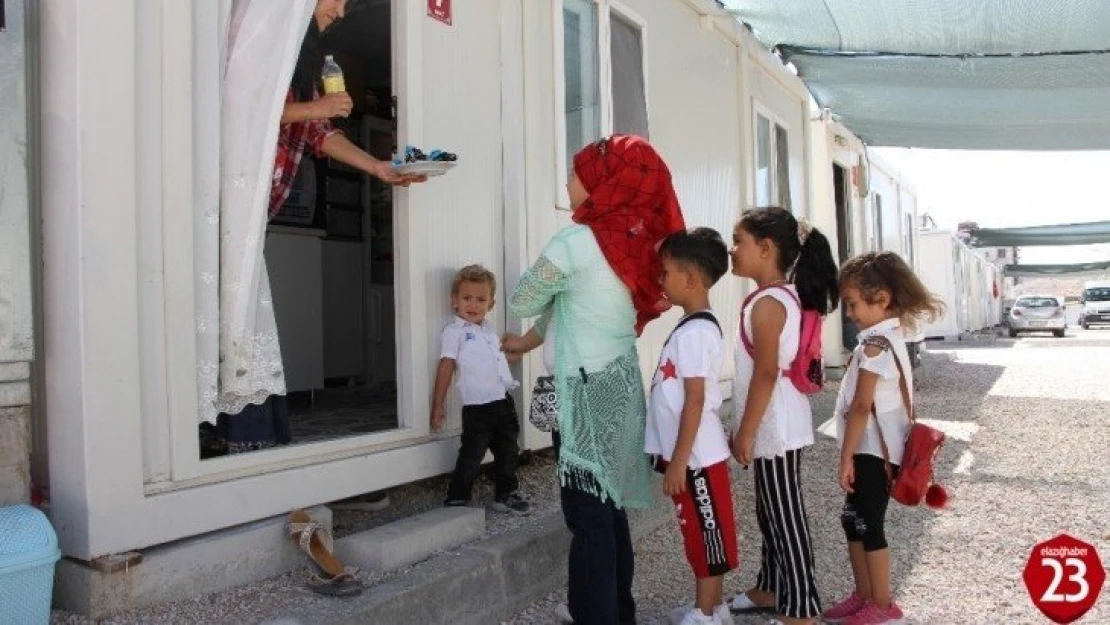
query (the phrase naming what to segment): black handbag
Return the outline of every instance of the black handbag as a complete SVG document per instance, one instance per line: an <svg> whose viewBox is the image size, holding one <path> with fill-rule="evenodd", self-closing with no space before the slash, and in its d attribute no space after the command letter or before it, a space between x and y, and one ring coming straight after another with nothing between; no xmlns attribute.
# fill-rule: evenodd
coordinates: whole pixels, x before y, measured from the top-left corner
<svg viewBox="0 0 1110 625"><path fill-rule="evenodd" d="M529 419L536 428L544 432L551 432L558 429L558 402L554 378L550 376L538 377L532 393L529 415Z"/></svg>

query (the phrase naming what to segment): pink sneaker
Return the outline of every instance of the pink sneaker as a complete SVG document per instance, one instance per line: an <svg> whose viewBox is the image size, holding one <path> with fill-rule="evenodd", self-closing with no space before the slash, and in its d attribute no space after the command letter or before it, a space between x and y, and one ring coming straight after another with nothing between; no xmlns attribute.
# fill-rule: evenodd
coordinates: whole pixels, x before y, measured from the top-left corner
<svg viewBox="0 0 1110 625"><path fill-rule="evenodd" d="M859 597L854 591L849 596L834 605L822 614L823 620L828 623L840 623L861 610L867 602Z"/></svg>
<svg viewBox="0 0 1110 625"><path fill-rule="evenodd" d="M904 614L893 600L888 609L881 609L871 601L867 601L862 609L855 614L840 622L846 625L881 625L885 624L894 625L904 625Z"/></svg>

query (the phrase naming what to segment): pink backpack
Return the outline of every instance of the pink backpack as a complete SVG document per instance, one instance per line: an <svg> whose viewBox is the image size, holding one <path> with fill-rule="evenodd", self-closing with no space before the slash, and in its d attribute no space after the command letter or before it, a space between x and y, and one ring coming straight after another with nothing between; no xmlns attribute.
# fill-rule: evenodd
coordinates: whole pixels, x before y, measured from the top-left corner
<svg viewBox="0 0 1110 625"><path fill-rule="evenodd" d="M780 283L762 287L748 295L743 302L740 318L740 336L746 350L754 359L754 347L747 335L743 312L755 297L765 290L771 288L778 288L789 294L798 305L801 315L801 319L798 351L789 368L782 371L783 377L788 377L796 388L803 394L809 395L821 393L825 380L822 351L822 323L824 318L817 310L804 310L796 293Z"/></svg>

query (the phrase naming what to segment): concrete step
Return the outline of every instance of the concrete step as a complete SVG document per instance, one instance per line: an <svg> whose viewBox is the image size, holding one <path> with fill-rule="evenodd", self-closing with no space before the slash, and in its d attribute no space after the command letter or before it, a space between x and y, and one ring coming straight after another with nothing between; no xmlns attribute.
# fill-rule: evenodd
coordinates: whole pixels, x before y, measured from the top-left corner
<svg viewBox="0 0 1110 625"><path fill-rule="evenodd" d="M566 560L571 538L560 512L552 512L525 526L463 546L456 550L427 559L401 574L373 586L360 596L293 613L268 621L265 625L361 625L367 623L411 623L455 625L485 625L502 621L566 583ZM656 478L654 487L659 494L652 508L629 512L630 530L635 541L673 519L673 503L661 494L661 479Z"/></svg>
<svg viewBox="0 0 1110 625"><path fill-rule="evenodd" d="M370 571L385 572L401 568L421 561L438 551L447 550L478 539L484 534L486 513L483 508L460 507L436 509L342 538L336 541L335 550L337 557L346 564Z"/></svg>

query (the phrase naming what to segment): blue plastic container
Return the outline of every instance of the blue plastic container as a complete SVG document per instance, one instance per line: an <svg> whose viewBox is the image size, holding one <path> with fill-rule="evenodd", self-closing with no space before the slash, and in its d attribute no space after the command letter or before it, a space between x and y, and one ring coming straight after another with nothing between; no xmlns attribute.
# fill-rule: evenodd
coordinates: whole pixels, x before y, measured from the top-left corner
<svg viewBox="0 0 1110 625"><path fill-rule="evenodd" d="M38 509L25 505L0 508L0 625L44 625L49 623L55 565L60 557L56 533L44 514Z"/></svg>

